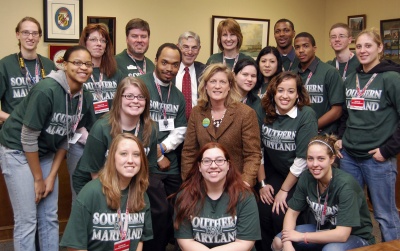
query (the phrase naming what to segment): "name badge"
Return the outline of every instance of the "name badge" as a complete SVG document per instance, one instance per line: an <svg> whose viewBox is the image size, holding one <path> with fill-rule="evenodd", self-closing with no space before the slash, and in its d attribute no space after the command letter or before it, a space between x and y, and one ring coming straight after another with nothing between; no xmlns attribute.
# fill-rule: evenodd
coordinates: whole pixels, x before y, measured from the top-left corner
<svg viewBox="0 0 400 251"><path fill-rule="evenodd" d="M75 144L79 139L82 135L83 134L79 133L76 132L71 139L69 139L68 143L71 144Z"/></svg>
<svg viewBox="0 0 400 251"><path fill-rule="evenodd" d="M127 67L128 70L133 70L137 69L137 67L133 65L130 65L128 66Z"/></svg>
<svg viewBox="0 0 400 251"><path fill-rule="evenodd" d="M365 102L364 98L352 98L350 102L350 109L357 110L364 110L364 102Z"/></svg>
<svg viewBox="0 0 400 251"><path fill-rule="evenodd" d="M172 119L168 119L166 120L162 119L158 121L159 127L159 131L170 131L174 129L174 120Z"/></svg>
<svg viewBox="0 0 400 251"><path fill-rule="evenodd" d="M106 100L102 101L95 102L93 103L94 109L95 114L99 114L101 113L108 112L109 110L108 101Z"/></svg>
<svg viewBox="0 0 400 251"><path fill-rule="evenodd" d="M130 239L125 239L127 240L122 240L115 243L114 244L114 251L129 251L130 245Z"/></svg>

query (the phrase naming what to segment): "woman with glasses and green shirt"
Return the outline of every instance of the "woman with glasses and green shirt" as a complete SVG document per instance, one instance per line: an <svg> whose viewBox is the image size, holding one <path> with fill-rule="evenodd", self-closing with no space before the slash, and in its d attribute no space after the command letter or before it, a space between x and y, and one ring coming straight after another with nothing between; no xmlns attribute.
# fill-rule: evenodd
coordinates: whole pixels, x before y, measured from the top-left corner
<svg viewBox="0 0 400 251"><path fill-rule="evenodd" d="M92 61L94 65L93 71L89 79L84 84L85 89L92 93L93 97L93 107L97 120L108 111L110 110L112 104L112 100L116 91L118 83L122 80L122 75L117 68L117 64L114 56L113 45L109 35L108 28L103 24L100 23L96 24L88 24L82 32L80 39L79 44L86 47L90 52L92 57ZM77 143L72 145L68 152L67 163L72 185L72 176L78 162L82 155L88 134L87 128L79 128L78 132L82 134ZM72 198L74 200L76 195L71 186Z"/></svg>
<svg viewBox="0 0 400 251"><path fill-rule="evenodd" d="M58 224L58 180L57 173L60 165L66 154L68 147L76 138L76 129L82 127L90 128L95 120L92 105L92 98L90 93L83 89L83 84L89 77L92 72L93 65L89 51L85 47L79 46L69 47L64 56L64 70L53 71L31 89L27 96L19 103L4 124L0 133L0 164L6 183L14 214L14 250L35 250L35 235L37 226L39 236L40 250L58 250L59 229Z"/></svg>
<svg viewBox="0 0 400 251"><path fill-rule="evenodd" d="M56 70L55 64L47 58L40 55L36 52L38 44L42 35L42 30L39 22L34 17L24 17L17 25L16 30L16 36L18 40L18 44L20 51L7 56L0 60L0 96L1 102L0 123L4 123L16 105L22 101L32 87L46 76L52 70Z"/></svg>

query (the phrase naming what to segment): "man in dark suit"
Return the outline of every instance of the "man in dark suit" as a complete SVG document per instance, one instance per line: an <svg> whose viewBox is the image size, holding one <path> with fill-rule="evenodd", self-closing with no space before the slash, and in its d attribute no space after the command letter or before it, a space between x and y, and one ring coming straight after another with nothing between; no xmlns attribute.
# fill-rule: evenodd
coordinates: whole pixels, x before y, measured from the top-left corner
<svg viewBox="0 0 400 251"><path fill-rule="evenodd" d="M186 103L187 101L186 107L188 108L187 115L187 119L192 107L197 106L197 101L198 95L197 91L199 83L199 78L205 67L203 63L195 61L199 53L201 47L200 42L200 38L195 32L187 31L180 35L177 46L178 46L182 53L182 61L178 72L174 81L175 84L178 89L181 90L185 97ZM186 71L186 66L189 71ZM192 104L188 104L189 101Z"/></svg>

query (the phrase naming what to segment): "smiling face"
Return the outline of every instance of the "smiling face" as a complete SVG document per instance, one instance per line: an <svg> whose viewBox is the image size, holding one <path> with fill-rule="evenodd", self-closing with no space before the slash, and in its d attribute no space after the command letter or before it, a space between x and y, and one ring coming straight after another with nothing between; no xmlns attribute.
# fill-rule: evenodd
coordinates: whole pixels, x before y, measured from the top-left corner
<svg viewBox="0 0 400 251"><path fill-rule="evenodd" d="M106 40L103 35L102 35L97 31L93 31L93 32L89 34L88 38L86 41L86 48L90 51L92 58L95 58L100 59L103 55L105 51L107 44L105 43L100 42L102 41L106 41Z"/></svg>
<svg viewBox="0 0 400 251"><path fill-rule="evenodd" d="M334 161L334 156L330 157L328 154L328 148L321 144L317 143L313 143L308 147L307 154L307 165L310 172L314 178L321 181L326 184L330 179L332 175L332 168L331 166Z"/></svg>
<svg viewBox="0 0 400 251"><path fill-rule="evenodd" d="M188 67L192 65L196 59L199 53L201 47L193 37L189 37L188 39L185 38L181 39L180 44L179 42L178 46L182 52L182 63L186 66Z"/></svg>
<svg viewBox="0 0 400 251"><path fill-rule="evenodd" d="M242 70L237 73L235 77L237 85L243 97L247 95L247 93L253 89L257 81L257 71L255 67L250 65L246 66L242 69Z"/></svg>
<svg viewBox="0 0 400 251"><path fill-rule="evenodd" d="M122 97L121 104L121 116L128 117L139 117L143 112L145 108L146 102L146 100L138 100L138 98L134 98L133 100L128 100L126 97ZM129 85L125 90L123 93L124 96L127 95L141 96L145 97L144 96L138 87L133 85Z"/></svg>
<svg viewBox="0 0 400 251"><path fill-rule="evenodd" d="M292 45L292 42L295 35L295 32L291 26L289 22L280 22L275 25L274 30L274 35L276 42L277 46L281 49L285 49Z"/></svg>
<svg viewBox="0 0 400 251"><path fill-rule="evenodd" d="M138 29L131 29L126 39L127 46L127 50L137 59L141 60L144 56L144 55L147 51L149 46L149 36L147 31L146 30Z"/></svg>
<svg viewBox="0 0 400 251"><path fill-rule="evenodd" d="M225 72L216 72L207 82L205 87L208 95L210 99L210 101L224 101L227 96L230 89L230 84L227 76Z"/></svg>
<svg viewBox="0 0 400 251"><path fill-rule="evenodd" d="M237 50L238 43L238 39L237 35L225 29L224 29L221 35L221 43L224 49L224 50L228 51Z"/></svg>
<svg viewBox="0 0 400 251"><path fill-rule="evenodd" d="M264 55L260 58L259 67L261 72L264 77L264 80L267 80L277 72L278 68L278 60L274 54L273 53L269 53Z"/></svg>
<svg viewBox="0 0 400 251"><path fill-rule="evenodd" d="M229 169L229 163L226 161L222 165L218 166L214 161L210 164L212 165L207 166L201 163L199 163L199 169L202 175L207 186L219 185L223 185L225 182L227 173ZM222 150L218 148L211 148L203 152L202 160L219 160L217 159L225 160L227 159L226 158Z"/></svg>
<svg viewBox="0 0 400 251"><path fill-rule="evenodd" d="M179 51L168 47L165 47L161 52L158 58L156 59L155 64L155 73L158 79L165 83L169 83L176 75L179 69L180 63L180 56Z"/></svg>
<svg viewBox="0 0 400 251"><path fill-rule="evenodd" d="M369 34L362 34L357 38L356 45L356 55L358 59L363 66L365 72L367 72L375 66L380 63L379 56L383 49L383 45L382 44L378 45Z"/></svg>
<svg viewBox="0 0 400 251"><path fill-rule="evenodd" d="M91 62L91 55L85 50L77 50L73 52L69 55L68 61L70 62L64 61L64 70L66 74L67 78L67 80L72 82L76 84L80 84L81 85L86 82L89 77L91 76L93 69L92 67L88 67L84 64L81 65L83 66L75 66L72 62L92 63Z"/></svg>
<svg viewBox="0 0 400 251"><path fill-rule="evenodd" d="M22 34L23 30L24 32L26 31L30 33L39 33L39 27L33 22L29 21L25 21L23 22L22 22L19 28L19 32L16 33L16 37L20 42L21 46L21 50L22 52L27 51L35 51L40 40L41 36L39 35L35 37L34 38L33 34L29 34L27 37Z"/></svg>
<svg viewBox="0 0 400 251"><path fill-rule="evenodd" d="M274 97L274 102L275 100L276 107L281 115L283 115L290 111L295 105L297 100L298 96L296 85L296 80L292 78L288 79L284 79L277 87L276 93Z"/></svg>
<svg viewBox="0 0 400 251"><path fill-rule="evenodd" d="M119 143L117 149L115 153L115 164L120 185L120 187L126 187L130 182L132 178L139 172L141 164L140 154L140 150L136 142L130 139L122 139Z"/></svg>
<svg viewBox="0 0 400 251"><path fill-rule="evenodd" d="M295 52L302 66L309 66L314 59L315 57L316 47L312 45L312 44L311 40L307 37L299 37L295 39L294 44Z"/></svg>
<svg viewBox="0 0 400 251"><path fill-rule="evenodd" d="M347 49L350 43L352 38L346 29L341 27L337 27L339 28L335 28L330 31L330 44L332 48L335 52L340 52Z"/></svg>

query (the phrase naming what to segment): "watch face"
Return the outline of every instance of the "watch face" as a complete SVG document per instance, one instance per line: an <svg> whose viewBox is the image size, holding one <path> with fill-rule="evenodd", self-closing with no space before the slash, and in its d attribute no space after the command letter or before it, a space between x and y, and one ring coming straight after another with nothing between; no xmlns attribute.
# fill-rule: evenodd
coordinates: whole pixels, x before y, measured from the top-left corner
<svg viewBox="0 0 400 251"><path fill-rule="evenodd" d="M63 57L66 51L67 50L64 49L57 51L54 56L53 61L58 69L63 70L64 70L63 64L64 60Z"/></svg>

